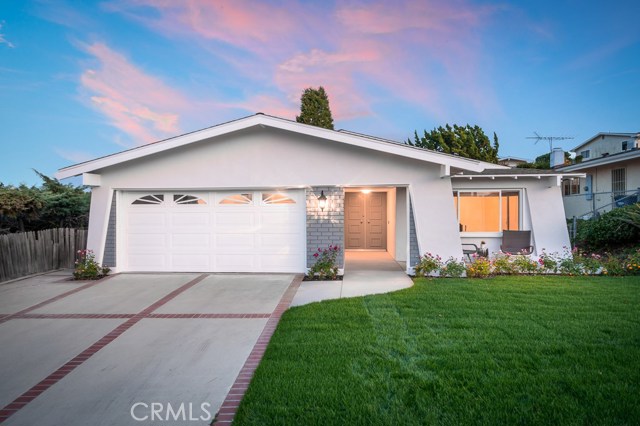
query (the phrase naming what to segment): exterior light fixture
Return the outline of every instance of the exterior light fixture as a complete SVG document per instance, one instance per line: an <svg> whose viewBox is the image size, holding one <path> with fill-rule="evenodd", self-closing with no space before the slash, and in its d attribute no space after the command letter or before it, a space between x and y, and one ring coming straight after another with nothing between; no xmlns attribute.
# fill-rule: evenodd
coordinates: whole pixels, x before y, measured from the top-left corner
<svg viewBox="0 0 640 426"><path fill-rule="evenodd" d="M363 189L360 191L364 194L368 194L371 193L371 189Z"/></svg>
<svg viewBox="0 0 640 426"><path fill-rule="evenodd" d="M322 212L326 207L327 205L327 198L324 194L323 190L322 189L321 194L318 198L318 206Z"/></svg>

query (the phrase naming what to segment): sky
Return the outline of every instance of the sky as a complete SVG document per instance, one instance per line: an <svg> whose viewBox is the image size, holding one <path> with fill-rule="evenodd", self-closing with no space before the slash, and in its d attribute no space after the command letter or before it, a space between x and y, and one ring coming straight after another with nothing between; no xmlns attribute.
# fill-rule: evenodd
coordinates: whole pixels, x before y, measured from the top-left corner
<svg viewBox="0 0 640 426"><path fill-rule="evenodd" d="M0 0L0 182L7 184L40 184L34 168L50 176L62 167L260 112L293 120L299 111L300 96L305 87L323 86L327 90L336 127L399 141L447 123L478 125L491 137L494 131L500 139L499 155L532 159L549 151L548 143L526 139L534 135L574 137L553 144L568 150L599 132L640 132L640 4L637 0L603 1L524 0L508 2L468 0L372 1L131 0L93 1L47 0L34 1Z"/></svg>

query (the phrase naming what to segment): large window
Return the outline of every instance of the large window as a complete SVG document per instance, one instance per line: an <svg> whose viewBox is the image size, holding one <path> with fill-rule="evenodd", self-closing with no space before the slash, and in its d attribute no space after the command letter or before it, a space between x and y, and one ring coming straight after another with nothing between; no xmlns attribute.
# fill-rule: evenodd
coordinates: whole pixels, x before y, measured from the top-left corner
<svg viewBox="0 0 640 426"><path fill-rule="evenodd" d="M454 201L459 223L460 232L476 232L497 233L506 230L519 230L521 218L520 210L520 191L516 190L503 190L499 191L454 191Z"/></svg>

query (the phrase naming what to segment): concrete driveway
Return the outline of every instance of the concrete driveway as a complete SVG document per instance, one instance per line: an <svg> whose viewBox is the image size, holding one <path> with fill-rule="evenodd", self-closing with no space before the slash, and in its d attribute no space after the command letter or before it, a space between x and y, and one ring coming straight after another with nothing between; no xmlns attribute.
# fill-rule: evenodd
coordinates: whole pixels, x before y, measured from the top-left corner
<svg viewBox="0 0 640 426"><path fill-rule="evenodd" d="M220 408L219 423L224 424L231 419L282 313L289 305L300 283L295 275L183 274L121 274L96 282L68 282L69 272L60 272L0 285L0 422L17 425L97 425L208 424Z"/></svg>

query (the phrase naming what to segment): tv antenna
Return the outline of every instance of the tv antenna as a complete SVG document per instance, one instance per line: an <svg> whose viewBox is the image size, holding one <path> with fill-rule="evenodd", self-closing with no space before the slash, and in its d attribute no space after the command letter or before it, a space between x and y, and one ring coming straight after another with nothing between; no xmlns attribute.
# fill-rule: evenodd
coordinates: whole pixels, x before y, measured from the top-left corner
<svg viewBox="0 0 640 426"><path fill-rule="evenodd" d="M548 141L549 145L549 152L551 153L553 150L553 141L563 140L574 139L574 137L560 136L542 136L537 133L538 132L533 132L535 136L531 137L527 137L527 139L536 139L535 144L536 144L542 140L544 140Z"/></svg>

